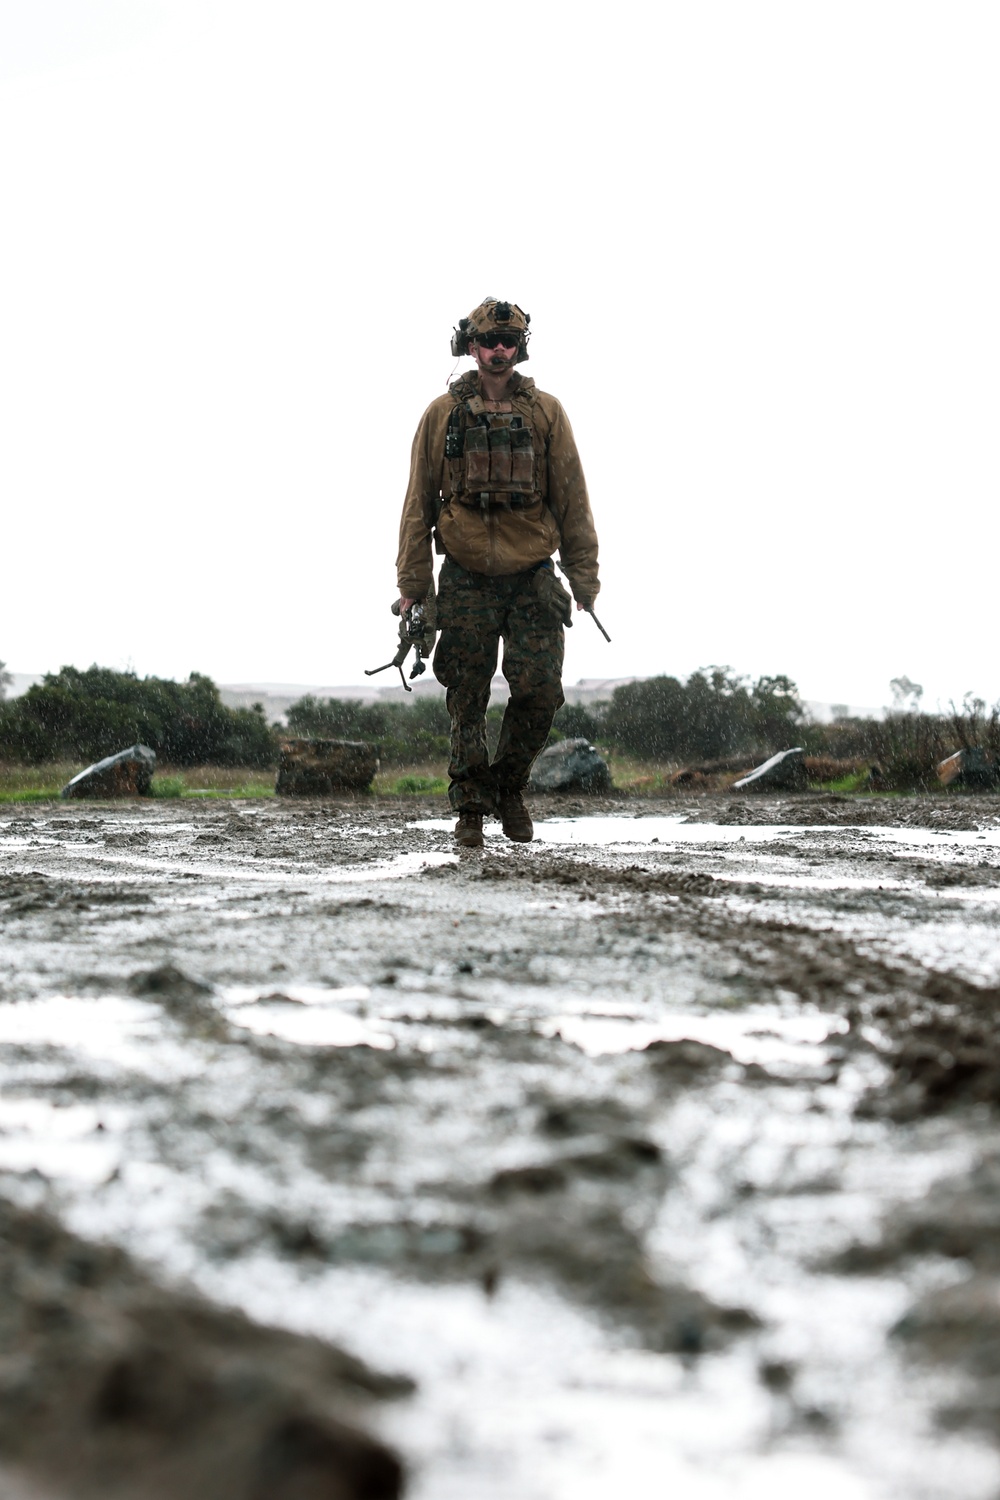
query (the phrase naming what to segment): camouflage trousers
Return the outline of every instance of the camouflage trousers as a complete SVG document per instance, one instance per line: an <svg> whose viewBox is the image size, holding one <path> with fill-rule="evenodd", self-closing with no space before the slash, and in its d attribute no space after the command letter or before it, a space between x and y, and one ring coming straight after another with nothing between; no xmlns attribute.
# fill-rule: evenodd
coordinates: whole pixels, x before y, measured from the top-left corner
<svg viewBox="0 0 1000 1500"><path fill-rule="evenodd" d="M451 718L450 799L455 810L487 814L496 810L500 794L525 788L533 760L544 746L556 711L564 701L561 680L564 646L564 629L538 591L534 572L495 577L465 571L449 558L442 567L438 587L438 620L441 632L434 654L434 674L447 689L447 705ZM486 736L486 715L501 637L504 643L501 669L511 688L495 755L490 764Z"/></svg>

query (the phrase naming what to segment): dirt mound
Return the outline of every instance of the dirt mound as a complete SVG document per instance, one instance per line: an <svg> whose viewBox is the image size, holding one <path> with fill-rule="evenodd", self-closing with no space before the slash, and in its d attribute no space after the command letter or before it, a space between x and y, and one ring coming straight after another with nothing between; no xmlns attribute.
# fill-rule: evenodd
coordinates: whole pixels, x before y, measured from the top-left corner
<svg viewBox="0 0 1000 1500"><path fill-rule="evenodd" d="M80 1500L100 1496L102 1500L268 1500L328 1496L343 1500L395 1500L402 1492L402 1470L397 1457L353 1422L368 1399L401 1394L409 1384L379 1374L333 1346L253 1323L244 1316L157 1284L120 1250L87 1243L39 1213L24 1211L0 1198L0 1345L4 1352L0 1439L3 1455Z"/></svg>

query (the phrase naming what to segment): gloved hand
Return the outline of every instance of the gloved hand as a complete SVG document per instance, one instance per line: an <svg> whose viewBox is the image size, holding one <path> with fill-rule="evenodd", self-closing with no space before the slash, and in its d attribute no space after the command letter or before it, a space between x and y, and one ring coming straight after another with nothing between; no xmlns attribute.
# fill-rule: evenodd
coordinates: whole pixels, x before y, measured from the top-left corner
<svg viewBox="0 0 1000 1500"><path fill-rule="evenodd" d="M437 607L435 591L431 588L424 600L414 600L401 597L392 603L391 610L400 620L399 633L401 640L419 644L424 655L429 655L433 647L437 631Z"/></svg>

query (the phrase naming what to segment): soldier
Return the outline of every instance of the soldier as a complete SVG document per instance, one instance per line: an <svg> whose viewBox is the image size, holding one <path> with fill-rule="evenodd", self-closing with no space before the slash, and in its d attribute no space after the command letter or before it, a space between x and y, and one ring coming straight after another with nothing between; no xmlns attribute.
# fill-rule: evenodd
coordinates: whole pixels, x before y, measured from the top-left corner
<svg viewBox="0 0 1000 1500"><path fill-rule="evenodd" d="M476 364L426 409L413 441L410 478L401 520L397 566L401 612L434 594L431 542L444 558L438 585L437 621L441 634L434 658L434 673L446 689L451 722L450 801L459 815L454 838L461 847L482 847L484 815L498 814L507 838L527 843L534 830L523 796L532 763L545 743L555 714L564 701L561 683L565 626L572 623L572 603L550 560L556 550L579 609L591 608L599 590L597 541L585 482L570 423L560 403L514 369L527 358L529 317L516 305L488 298L460 323L452 338L453 355L471 355ZM486 745L485 718L501 637L504 641L502 667L510 692L492 765Z"/></svg>

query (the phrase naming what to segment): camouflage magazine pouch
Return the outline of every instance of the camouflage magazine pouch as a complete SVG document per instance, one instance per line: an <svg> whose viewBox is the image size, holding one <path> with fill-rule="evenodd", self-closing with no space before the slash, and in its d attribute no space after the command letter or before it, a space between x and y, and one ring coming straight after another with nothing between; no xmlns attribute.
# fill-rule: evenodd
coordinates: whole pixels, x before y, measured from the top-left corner
<svg viewBox="0 0 1000 1500"><path fill-rule="evenodd" d="M511 429L504 425L489 430L489 489L494 490L508 490L511 478Z"/></svg>
<svg viewBox="0 0 1000 1500"><path fill-rule="evenodd" d="M572 597L559 580L552 565L546 564L536 570L534 576L534 587L537 599L544 611L561 624L567 627L572 627Z"/></svg>
<svg viewBox="0 0 1000 1500"><path fill-rule="evenodd" d="M477 425L467 427L464 438L464 450L465 488L470 491L482 491L488 488L490 469L489 433L487 428Z"/></svg>
<svg viewBox="0 0 1000 1500"><path fill-rule="evenodd" d="M531 492L534 487L534 461L533 436L531 428L522 425L516 426L512 425L508 430L511 444L511 484L520 492Z"/></svg>
<svg viewBox="0 0 1000 1500"><path fill-rule="evenodd" d="M446 435L445 456L449 463L452 486L457 498L465 505L508 508L528 504L535 496L535 454L532 429L521 415L491 414L471 421L471 412L463 429L454 419Z"/></svg>

